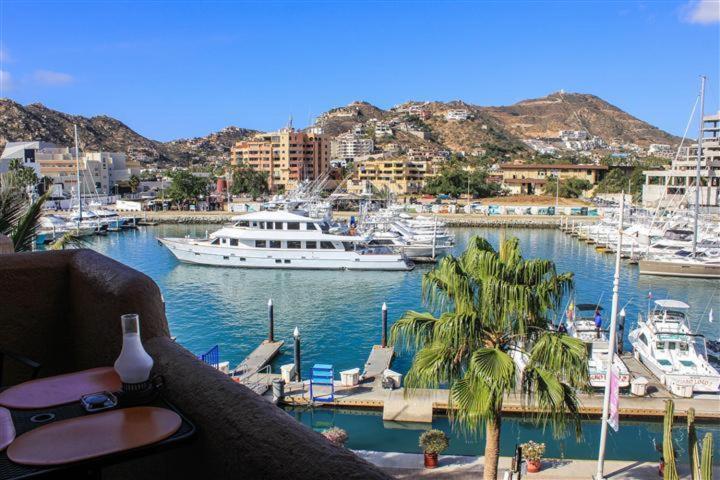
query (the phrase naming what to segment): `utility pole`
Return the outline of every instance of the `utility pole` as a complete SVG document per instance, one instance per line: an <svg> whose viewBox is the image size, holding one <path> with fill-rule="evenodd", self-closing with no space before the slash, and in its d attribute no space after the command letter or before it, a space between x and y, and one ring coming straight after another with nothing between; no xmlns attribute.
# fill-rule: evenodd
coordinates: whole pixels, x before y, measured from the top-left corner
<svg viewBox="0 0 720 480"><path fill-rule="evenodd" d="M706 77L701 75L700 105L699 126L697 151L696 174L695 197L694 224L694 231L692 249L692 254L695 258L697 254L698 228L698 221L700 197L701 169L702 149L704 118L704 96Z"/></svg>
<svg viewBox="0 0 720 480"><path fill-rule="evenodd" d="M607 437L608 419L610 399L611 379L614 360L616 353L616 344L617 340L616 333L618 312L620 265L622 242L622 230L624 211L624 190L621 197L620 213L614 275L610 330L608 336L608 355L603 404L603 408L601 424L601 433L598 458L597 470L595 480L604 480L604 471L605 450Z"/></svg>

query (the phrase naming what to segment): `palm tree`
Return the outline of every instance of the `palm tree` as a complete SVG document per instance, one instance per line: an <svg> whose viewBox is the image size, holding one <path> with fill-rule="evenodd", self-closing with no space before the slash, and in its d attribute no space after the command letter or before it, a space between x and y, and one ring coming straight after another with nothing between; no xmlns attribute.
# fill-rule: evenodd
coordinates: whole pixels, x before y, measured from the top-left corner
<svg viewBox="0 0 720 480"><path fill-rule="evenodd" d="M423 299L430 312L409 311L392 327L391 341L406 349L416 349L412 365L406 377L406 384L412 396L412 389L449 387L450 413L456 425L474 435L484 423L486 435L484 480L497 479L503 401L508 394L520 394L529 411L540 412L534 417L541 423L550 422L559 436L571 420L579 437L580 427L576 390L588 388L587 351L580 340L548 330L546 315L559 307L563 297L573 286L572 273L557 274L553 261L541 259L523 260L517 238L503 240L498 252L484 239L473 237L461 257L446 256L436 268L424 275L422 285ZM527 362L523 372L518 371L515 360L521 357Z"/></svg>
<svg viewBox="0 0 720 480"><path fill-rule="evenodd" d="M11 239L15 252L29 251L33 249L33 244L40 226L40 219L43 214L43 207L45 202L50 195L50 190L35 200L31 200L18 185L15 176L10 172L0 176L0 235L6 235ZM54 242L50 247L51 249L78 248L84 246L83 240L72 233L68 232Z"/></svg>

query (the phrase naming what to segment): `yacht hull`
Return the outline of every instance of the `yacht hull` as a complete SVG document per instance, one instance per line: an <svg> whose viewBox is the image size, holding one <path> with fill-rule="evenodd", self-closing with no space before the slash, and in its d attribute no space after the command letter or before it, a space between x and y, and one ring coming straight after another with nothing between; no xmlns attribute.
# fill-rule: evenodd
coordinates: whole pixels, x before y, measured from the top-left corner
<svg viewBox="0 0 720 480"><path fill-rule="evenodd" d="M241 268L300 269L339 270L367 270L408 271L414 269L414 264L407 262L401 255L385 255L361 254L354 252L346 252L290 251L286 249L270 249L256 250L239 248L217 247L181 238L159 238L158 241L168 248L173 255L181 262L205 265Z"/></svg>
<svg viewBox="0 0 720 480"><path fill-rule="evenodd" d="M716 278L720 279L720 265L685 264L680 262L671 262L652 260L639 260L640 274L663 276L669 276L695 278Z"/></svg>
<svg viewBox="0 0 720 480"><path fill-rule="evenodd" d="M711 375L670 373L665 371L651 358L646 355L636 347L634 347L638 358L664 386L669 387L673 384L686 385L693 385L693 393L720 393L720 377Z"/></svg>

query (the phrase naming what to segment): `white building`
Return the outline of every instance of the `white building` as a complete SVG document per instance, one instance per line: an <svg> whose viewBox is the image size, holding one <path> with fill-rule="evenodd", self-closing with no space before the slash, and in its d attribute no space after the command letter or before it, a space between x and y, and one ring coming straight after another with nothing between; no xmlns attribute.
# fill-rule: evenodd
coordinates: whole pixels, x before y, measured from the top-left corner
<svg viewBox="0 0 720 480"><path fill-rule="evenodd" d="M558 135L561 140L566 141L577 141L588 140L589 136L588 132L584 130L561 130Z"/></svg>
<svg viewBox="0 0 720 480"><path fill-rule="evenodd" d="M453 110L445 111L445 119L449 121L462 121L467 120L470 116L470 112L465 109L457 109Z"/></svg>
<svg viewBox="0 0 720 480"><path fill-rule="evenodd" d="M673 161L671 167L665 170L651 170L643 172L646 178L643 188L643 205L653 207L659 205L694 205L697 173L697 154L698 146L696 142L688 148L683 149L677 159ZM720 205L720 112L719 114L704 116L703 124L702 154L700 172L701 179L700 186L700 206L716 211Z"/></svg>
<svg viewBox="0 0 720 480"><path fill-rule="evenodd" d="M663 144L651 144L648 149L648 155L660 157L665 158L674 158L675 151L671 145Z"/></svg>
<svg viewBox="0 0 720 480"><path fill-rule="evenodd" d="M372 153L374 149L374 143L372 139L362 136L356 131L352 131L344 134L338 135L335 139L331 141L331 158L335 160L342 160L351 161L356 157Z"/></svg>
<svg viewBox="0 0 720 480"><path fill-rule="evenodd" d="M394 136L393 135L393 131L389 124L385 122L377 122L374 127L374 136L376 140Z"/></svg>
<svg viewBox="0 0 720 480"><path fill-rule="evenodd" d="M6 146L0 159L0 172L7 170L10 161L15 158L23 159L23 165L34 169L39 177L48 177L52 179L56 189L60 189L68 195L77 190L77 163L73 149L62 147L46 142L32 141L34 142L9 142ZM131 176L140 174L140 164L134 161L129 161L124 153L114 152L99 152L81 151L79 155L80 178L83 194L112 194L117 188L126 186Z"/></svg>

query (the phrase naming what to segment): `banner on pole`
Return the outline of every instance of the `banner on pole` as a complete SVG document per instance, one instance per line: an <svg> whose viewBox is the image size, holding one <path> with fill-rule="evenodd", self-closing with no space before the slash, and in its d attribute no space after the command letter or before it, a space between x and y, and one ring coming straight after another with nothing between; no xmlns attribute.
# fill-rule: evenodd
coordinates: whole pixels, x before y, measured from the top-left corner
<svg viewBox="0 0 720 480"><path fill-rule="evenodd" d="M616 433L619 429L619 373L616 366L614 364L610 370L610 394L609 409L608 424Z"/></svg>

